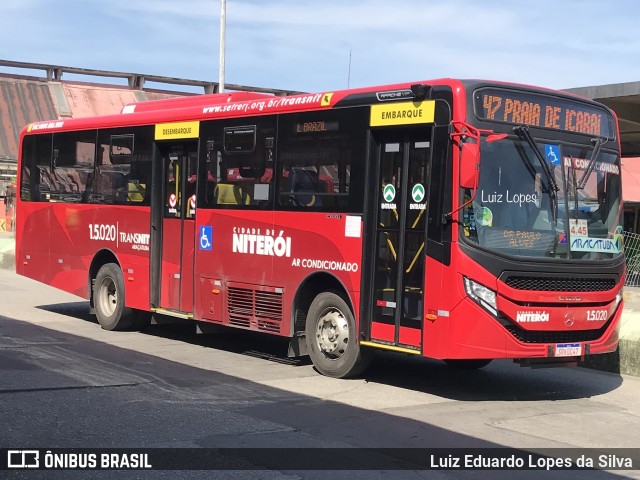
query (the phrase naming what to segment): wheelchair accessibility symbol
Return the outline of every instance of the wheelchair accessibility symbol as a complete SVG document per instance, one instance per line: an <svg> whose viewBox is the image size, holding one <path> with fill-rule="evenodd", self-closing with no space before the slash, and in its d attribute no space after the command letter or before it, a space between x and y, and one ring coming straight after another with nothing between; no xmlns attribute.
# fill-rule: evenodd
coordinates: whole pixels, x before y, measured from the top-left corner
<svg viewBox="0 0 640 480"><path fill-rule="evenodd" d="M212 250L212 226L200 226L199 247L200 250Z"/></svg>
<svg viewBox="0 0 640 480"><path fill-rule="evenodd" d="M547 162L553 165L561 165L560 156L560 149L558 145L545 144L545 154Z"/></svg>

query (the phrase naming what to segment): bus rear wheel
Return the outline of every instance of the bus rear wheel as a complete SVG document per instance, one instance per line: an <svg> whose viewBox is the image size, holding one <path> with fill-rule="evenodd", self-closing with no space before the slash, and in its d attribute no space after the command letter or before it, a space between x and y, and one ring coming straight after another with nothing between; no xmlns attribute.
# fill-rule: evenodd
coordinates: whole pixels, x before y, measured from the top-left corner
<svg viewBox="0 0 640 480"><path fill-rule="evenodd" d="M492 362L492 359L449 359L444 362L451 368L462 370L471 370L480 369L488 365Z"/></svg>
<svg viewBox="0 0 640 480"><path fill-rule="evenodd" d="M125 293L124 282L122 272L118 265L111 263L107 263L101 267L96 276L93 289L93 297L96 315L99 323L102 328L106 330L125 330L134 327L134 315L131 309L125 308Z"/></svg>
<svg viewBox="0 0 640 480"><path fill-rule="evenodd" d="M354 318L348 305L342 297L332 292L323 292L316 296L308 310L305 333L308 351L315 368L323 375L336 378L349 378L360 374L370 365L372 354L368 349L362 349L357 341L357 332Z"/></svg>

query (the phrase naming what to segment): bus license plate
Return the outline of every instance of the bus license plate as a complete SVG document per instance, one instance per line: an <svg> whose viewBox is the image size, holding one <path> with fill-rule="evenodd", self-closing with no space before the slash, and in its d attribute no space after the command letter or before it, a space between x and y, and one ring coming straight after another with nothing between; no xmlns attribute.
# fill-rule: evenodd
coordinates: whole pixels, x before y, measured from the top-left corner
<svg viewBox="0 0 640 480"><path fill-rule="evenodd" d="M573 343L569 344L555 344L555 352L554 356L558 357L581 356L582 351L581 344L577 343Z"/></svg>

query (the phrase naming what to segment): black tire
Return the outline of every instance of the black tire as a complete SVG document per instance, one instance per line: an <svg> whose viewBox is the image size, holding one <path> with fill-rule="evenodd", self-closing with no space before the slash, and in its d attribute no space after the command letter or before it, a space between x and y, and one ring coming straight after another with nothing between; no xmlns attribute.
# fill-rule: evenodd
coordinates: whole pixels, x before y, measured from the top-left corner
<svg viewBox="0 0 640 480"><path fill-rule="evenodd" d="M97 318L101 327L106 330L124 330L131 329L134 325L134 316L132 310L125 307L125 290L122 272L118 265L113 263L109 263L102 266L98 272L94 283L93 292L93 299Z"/></svg>
<svg viewBox="0 0 640 480"><path fill-rule="evenodd" d="M305 332L307 347L311 359L316 369L323 375L336 378L346 378L356 376L362 373L371 363L372 351L361 347L357 341L357 333L354 318L350 308L342 297L332 292L323 292L316 296L309 309L307 316Z"/></svg>
<svg viewBox="0 0 640 480"><path fill-rule="evenodd" d="M480 369L488 365L492 362L492 359L449 359L444 362L451 368L462 370L473 370Z"/></svg>

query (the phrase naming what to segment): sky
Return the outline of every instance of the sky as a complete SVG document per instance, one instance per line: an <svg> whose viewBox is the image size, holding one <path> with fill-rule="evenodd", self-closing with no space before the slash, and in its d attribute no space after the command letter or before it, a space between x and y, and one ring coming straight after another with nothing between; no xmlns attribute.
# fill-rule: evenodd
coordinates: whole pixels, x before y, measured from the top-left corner
<svg viewBox="0 0 640 480"><path fill-rule="evenodd" d="M640 35L637 22L640 15L640 2L620 0L395 0L227 0L225 82L229 84L312 92L450 77L503 80L558 89L640 81ZM0 59L172 77L218 82L220 33L220 0L6 0L0 8ZM2 66L0 72L26 74ZM64 74L63 79L70 80L79 78ZM99 81L91 77L80 78L86 81Z"/></svg>

